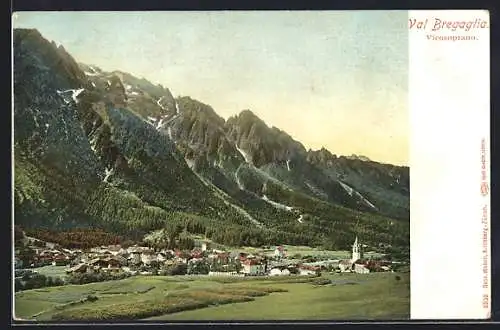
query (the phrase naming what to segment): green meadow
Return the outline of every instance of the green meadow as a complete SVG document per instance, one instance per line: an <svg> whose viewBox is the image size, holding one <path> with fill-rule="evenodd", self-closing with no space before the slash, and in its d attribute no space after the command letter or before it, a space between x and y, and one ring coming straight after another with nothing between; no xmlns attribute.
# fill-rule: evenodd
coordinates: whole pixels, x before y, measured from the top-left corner
<svg viewBox="0 0 500 330"><path fill-rule="evenodd" d="M86 321L104 320L109 321L151 320L158 321L181 320L296 320L409 319L409 273L390 273L348 274L326 274L316 278L288 276L284 277L227 278L184 276L136 276L122 280L78 285L71 285L23 291L15 293L15 316L20 319L38 321L50 320L63 321L75 320Z"/></svg>
<svg viewBox="0 0 500 330"><path fill-rule="evenodd" d="M70 267L66 266L57 266L49 265L41 267L33 269L35 270L40 274L50 277L54 277L65 278L67 277L66 270Z"/></svg>

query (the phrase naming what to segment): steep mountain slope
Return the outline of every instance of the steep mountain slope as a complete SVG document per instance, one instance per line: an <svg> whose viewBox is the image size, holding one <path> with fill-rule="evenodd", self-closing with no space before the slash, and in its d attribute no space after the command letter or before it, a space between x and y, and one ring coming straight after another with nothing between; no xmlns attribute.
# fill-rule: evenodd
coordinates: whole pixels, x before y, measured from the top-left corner
<svg viewBox="0 0 500 330"><path fill-rule="evenodd" d="M15 29L14 34L15 222L24 226L59 228L82 226L94 226L136 238L151 230L178 224L198 231L219 242L232 245L245 244L253 245L282 243L327 246L333 248L346 247L356 235L363 235L364 241L375 246L379 243L408 246L409 181L407 168L335 156L325 150L307 151L302 144L277 128L269 127L248 109L225 121L210 106L186 96L174 98L170 89L120 71L106 72L95 66L78 63L61 47L47 41L35 30Z"/></svg>
<svg viewBox="0 0 500 330"><path fill-rule="evenodd" d="M342 157L338 158L327 151L307 151L301 143L292 139L289 135L275 127L269 127L249 110L242 111L238 116L234 116L225 121L215 113L213 109L207 105L186 97L179 100L181 110L176 118L166 124L164 128L189 159L193 159L196 170L205 173L216 173L237 184L240 189L248 191L263 198L262 186L269 181L279 182L282 186L331 203L362 211L376 213L407 220L409 215L409 190L408 169L385 164ZM325 161L319 161L315 153L326 152L330 154ZM218 186L223 189L229 184L221 182ZM397 175L401 176L401 181L396 182ZM392 180L390 175L396 175Z"/></svg>
<svg viewBox="0 0 500 330"><path fill-rule="evenodd" d="M361 158L350 159L347 157L338 157L330 153L325 149L317 151L308 150L308 161L318 166L327 175L334 180L337 180L348 193L352 196L357 196L365 200L368 205L373 205L372 208L380 213L399 219L408 219L409 213L409 169L406 167L402 167L386 164L382 164Z"/></svg>
<svg viewBox="0 0 500 330"><path fill-rule="evenodd" d="M96 224L105 216L96 209L105 208L107 201L100 198L93 199L93 195L136 194L143 203L162 207L168 210L187 211L214 217L230 217L234 222L247 225L248 219L236 213L204 186L189 168L170 140L137 115L125 108L126 100L120 79L115 76L109 77L109 84L102 89L92 86L70 56L60 57L57 48L44 40L37 31L21 30L15 33L15 108L16 156L16 169L25 174L23 181L42 195L38 197L55 210L60 210L57 216L58 222L65 223L70 220ZM34 221L30 214L23 216L25 209L39 210L36 204L29 207L16 207L19 222ZM19 203L26 202L21 191L26 187L19 183L15 188ZM53 213L48 212L43 223L54 223ZM50 67L52 58L59 58L58 66ZM70 67L72 75L66 80L67 72L66 67ZM68 205L76 209L63 213ZM77 206L73 200L77 196L81 197ZM74 213L81 213L81 219L75 219ZM35 167L36 171L25 170L29 166ZM109 185L120 189L109 189ZM167 179L158 181L159 176ZM38 53L40 47L44 52Z"/></svg>

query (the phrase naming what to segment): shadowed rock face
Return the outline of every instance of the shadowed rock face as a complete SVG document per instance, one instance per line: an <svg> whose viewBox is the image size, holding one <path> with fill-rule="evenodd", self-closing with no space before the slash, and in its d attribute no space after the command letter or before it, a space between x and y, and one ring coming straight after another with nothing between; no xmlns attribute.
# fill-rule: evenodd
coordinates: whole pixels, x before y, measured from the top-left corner
<svg viewBox="0 0 500 330"><path fill-rule="evenodd" d="M261 186L269 179L265 176L260 179L253 176L248 179L253 182L244 182L245 178L237 178L235 174L239 167L250 165L253 170L269 175L303 193L337 204L365 211L375 212L396 218L407 219L409 214L409 172L408 168L368 161L358 157L352 159L332 154L324 148L318 151L306 150L300 142L296 141L286 133L274 127L269 127L259 118L249 110L242 111L239 115L231 117L226 121L217 115L211 107L186 97L178 100L181 110L180 115L171 122L164 130L169 130L177 144L188 158L195 160L195 168L205 172L216 171L222 173L230 180L243 182L245 187L255 193L260 194ZM354 189L354 193L349 192L350 188Z"/></svg>
<svg viewBox="0 0 500 330"><path fill-rule="evenodd" d="M78 97L85 92L85 83L83 74L74 60L61 46L57 48L55 44L46 42L36 30L18 30L14 35L14 102L15 142L26 149L29 153L38 158L45 163L50 164L66 175L75 175L83 181L97 179L96 173L100 170L100 166L95 156L88 147L88 141L78 119L77 112Z"/></svg>
<svg viewBox="0 0 500 330"><path fill-rule="evenodd" d="M14 108L16 173L21 173L16 180L16 217L25 223L46 223L50 226L90 223L113 227L117 230L149 230L161 227L174 211L206 217L206 222L213 221L282 232L284 238L306 232L320 242L336 231L352 234L362 214L369 228L381 237L388 237L389 225L396 218L407 224L409 216L409 168L374 162L361 156L351 157L338 156L323 148L316 151L306 150L301 143L276 127L270 127L248 109L224 121L211 106L186 96L174 98L169 89L121 71L107 72L93 65L77 63L62 47L45 40L37 30L16 29L14 33ZM369 226L371 215L380 216L384 225ZM133 221L145 218L140 225Z"/></svg>

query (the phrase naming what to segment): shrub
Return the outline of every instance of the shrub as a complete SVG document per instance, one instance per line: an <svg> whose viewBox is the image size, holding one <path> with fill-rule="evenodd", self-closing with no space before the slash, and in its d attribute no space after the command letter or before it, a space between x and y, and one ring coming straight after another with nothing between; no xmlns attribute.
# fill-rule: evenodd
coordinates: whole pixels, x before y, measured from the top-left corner
<svg viewBox="0 0 500 330"><path fill-rule="evenodd" d="M170 275L185 275L187 272L187 265L185 264L174 264L176 265L169 266L160 272L161 274Z"/></svg>
<svg viewBox="0 0 500 330"><path fill-rule="evenodd" d="M120 280L132 276L128 273L122 272L117 274L107 273L74 273L69 276L68 282L72 284L86 284L90 283L106 281L115 280Z"/></svg>
<svg viewBox="0 0 500 330"><path fill-rule="evenodd" d="M314 279L316 280L312 280L311 283L315 285L323 285L330 284L331 282L331 280L325 279Z"/></svg>
<svg viewBox="0 0 500 330"><path fill-rule="evenodd" d="M98 297L94 295L88 295L86 299L86 300L90 302L94 302L98 300Z"/></svg>
<svg viewBox="0 0 500 330"><path fill-rule="evenodd" d="M53 286L60 286L64 285L64 281L60 278L59 277L55 277L53 280Z"/></svg>
<svg viewBox="0 0 500 330"><path fill-rule="evenodd" d="M49 287L52 286L53 286L54 282L53 283L53 278L51 277L47 277L46 279L45 286Z"/></svg>

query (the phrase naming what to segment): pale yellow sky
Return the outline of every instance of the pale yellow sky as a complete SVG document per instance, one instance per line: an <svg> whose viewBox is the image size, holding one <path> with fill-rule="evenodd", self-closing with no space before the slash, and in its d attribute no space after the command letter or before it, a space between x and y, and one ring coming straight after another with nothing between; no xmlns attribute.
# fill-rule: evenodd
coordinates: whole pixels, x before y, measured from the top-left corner
<svg viewBox="0 0 500 330"><path fill-rule="evenodd" d="M407 12L403 11L331 11L221 12L18 12L13 27L37 28L46 38L60 43L80 62L96 65L107 71L119 69L170 88L175 95L190 96L210 105L224 118L249 108L269 125L282 129L304 144L306 148L318 149L324 146L337 155L364 155L376 161L407 165L409 155L409 121L407 100L408 50Z"/></svg>

